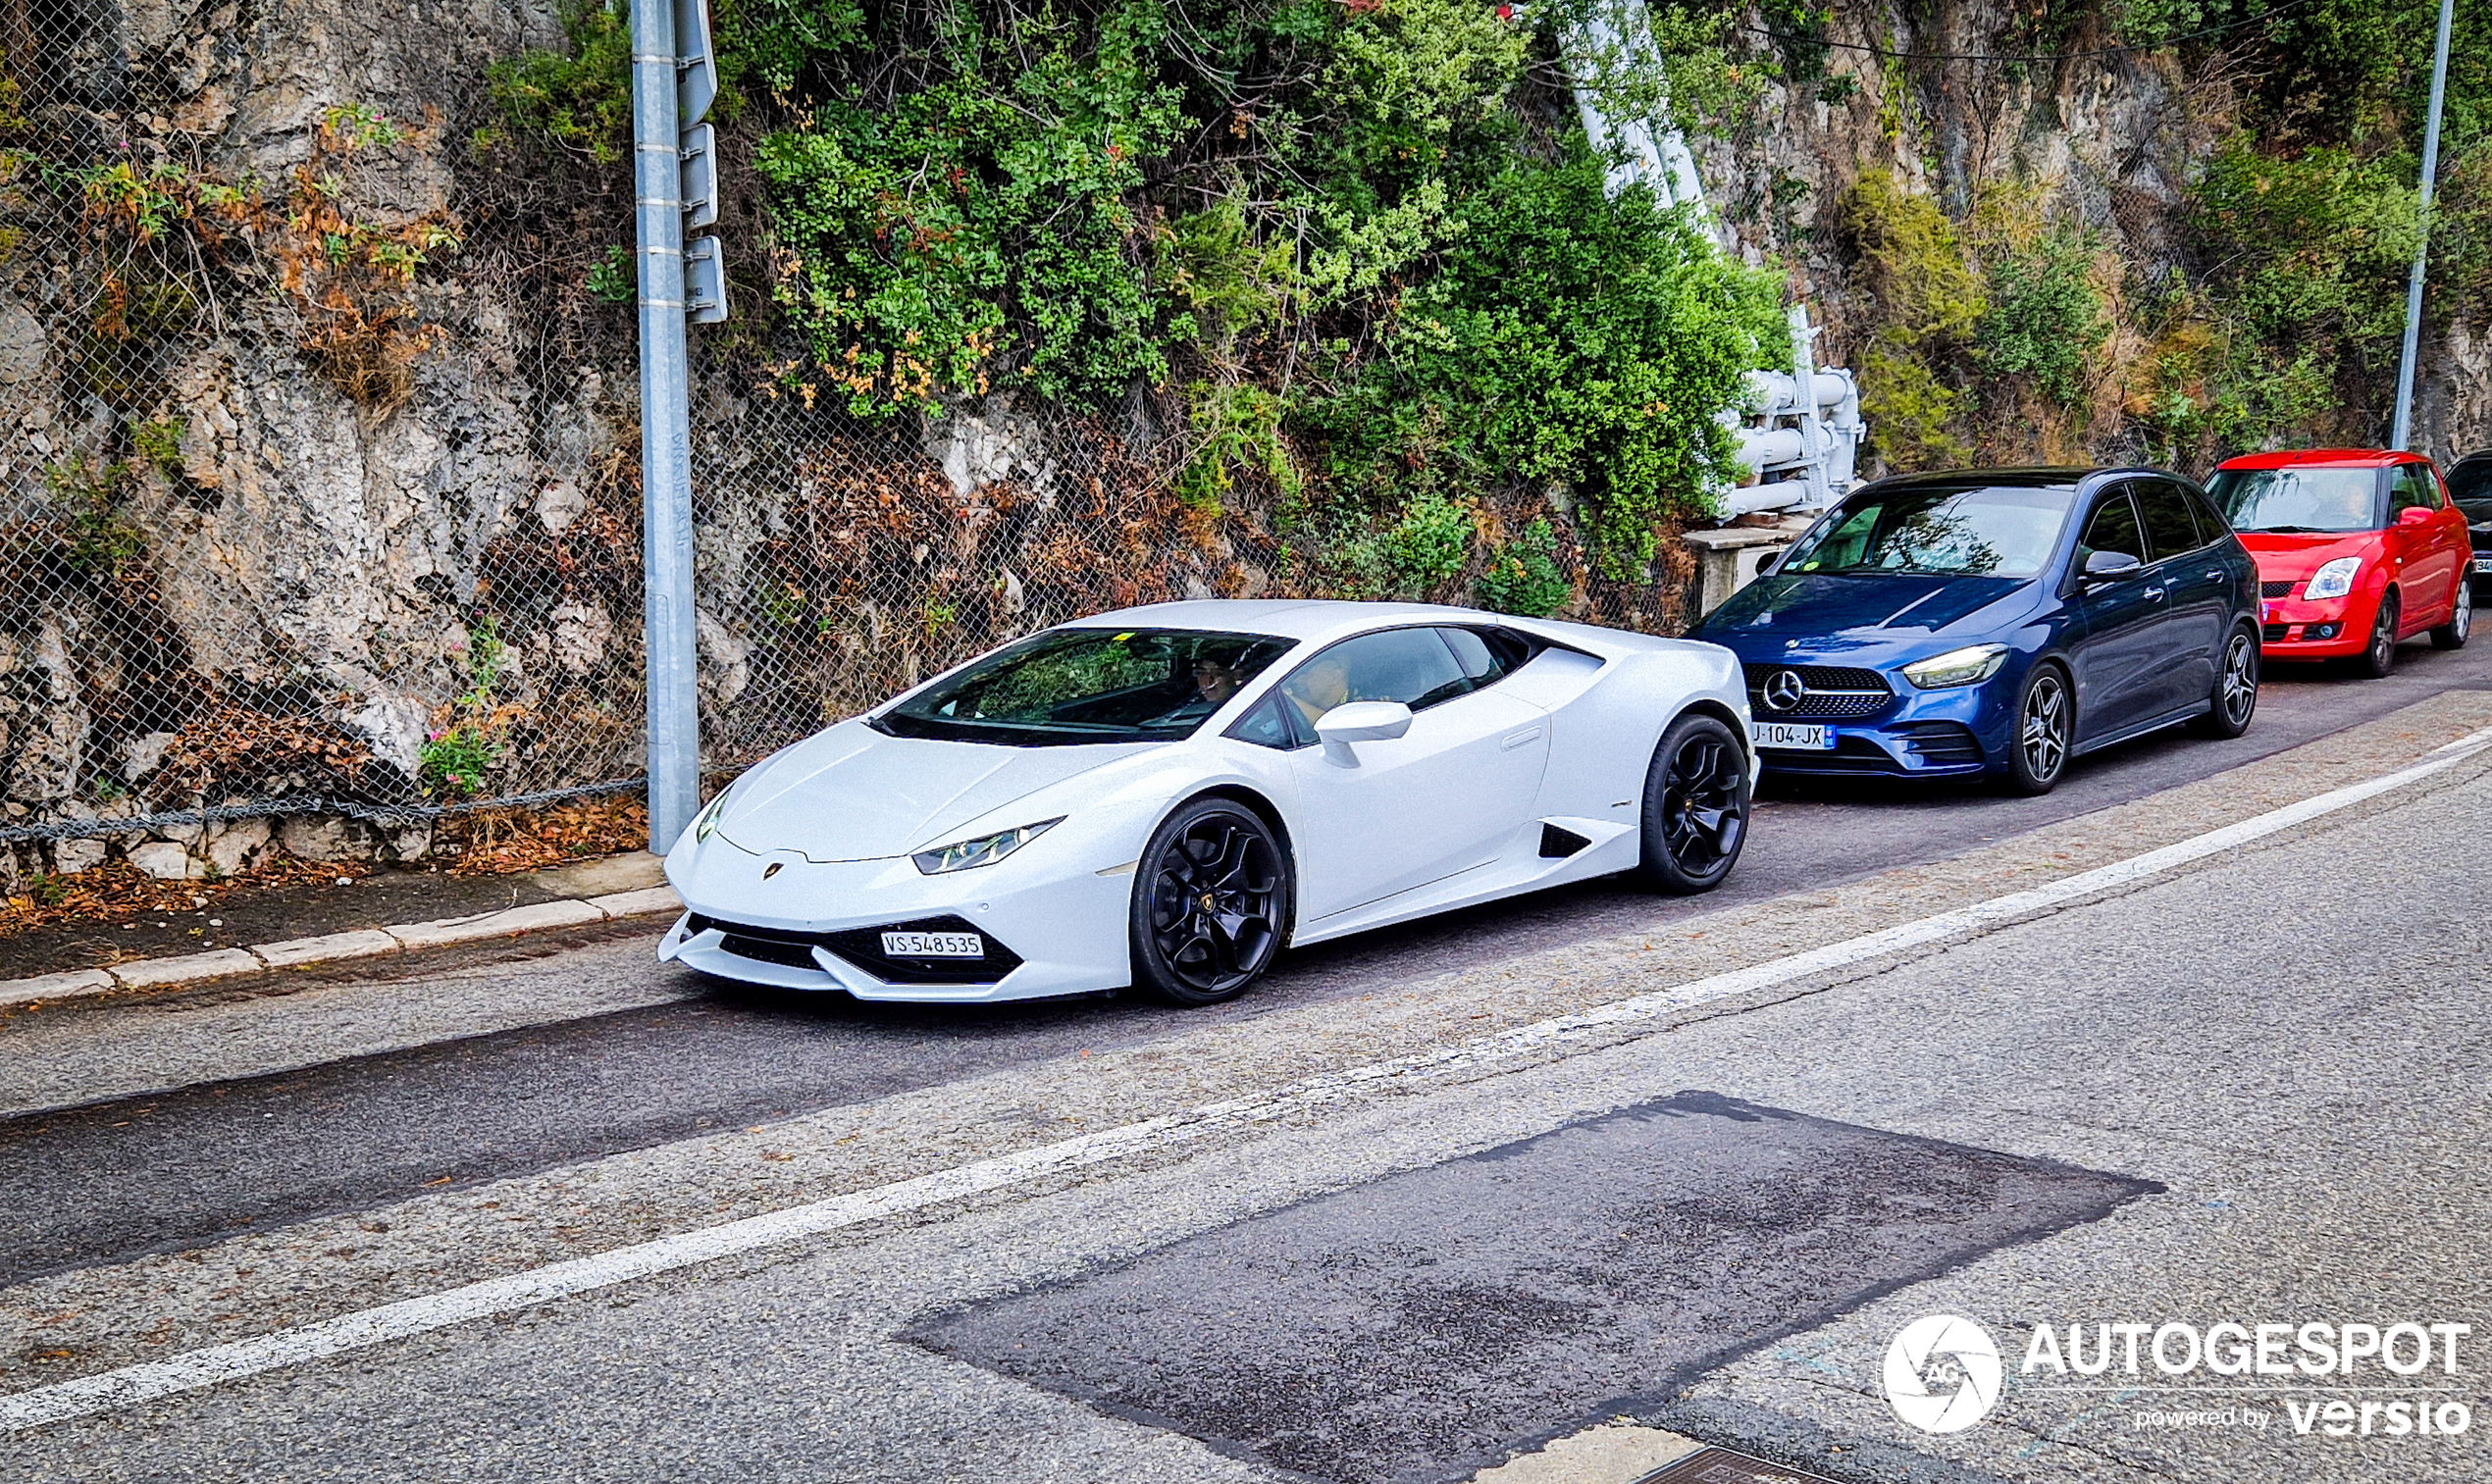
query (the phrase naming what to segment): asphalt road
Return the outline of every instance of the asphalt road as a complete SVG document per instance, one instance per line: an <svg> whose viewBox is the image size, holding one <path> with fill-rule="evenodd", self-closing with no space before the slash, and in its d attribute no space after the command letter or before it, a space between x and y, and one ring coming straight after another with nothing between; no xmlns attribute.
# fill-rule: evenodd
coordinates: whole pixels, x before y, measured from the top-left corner
<svg viewBox="0 0 2492 1484"><path fill-rule="evenodd" d="M1311 956L1255 1006L1182 1018L1102 1003L944 1018L701 997L20 1120L0 1188L53 1248L20 1248L22 1274L83 1250L84 1270L0 1283L0 1416L14 1392L518 1272L510 1234L536 1223L583 1255L852 1193L893 1203L805 1237L633 1269L614 1283L327 1355L307 1343L230 1364L214 1387L79 1402L89 1412L0 1436L9 1478L1337 1481L1446 1484L1620 1417L1857 1481L2367 1480L2463 1484L2492 1475L2492 1193L2476 1167L2492 1137L2492 1047L2482 996L2492 931L2470 869L2492 825L2492 753L2475 753L2366 802L1974 935L1910 943L1843 972L1780 970L1692 1010L1450 1059L1428 1054L1542 981L1496 967L1573 913L1576 1005L1610 1003L1652 946L1587 936L1604 911L1667 921L1677 906L1582 892L1461 925L1475 972L1417 993L1390 944ZM2469 1324L2464 1359L2425 1372L2042 1374L2018 1366L2041 1324ZM1857 861L1783 877L1827 902L1820 944L1897 925L1930 904L1820 889L1917 850L1954 857L2028 804L1919 799L1953 837L1888 799L1778 804L1770 835L1853 841ZM1939 1434L1908 1427L1883 1397L1890 1341L1929 1314L1963 1315L2004 1355L2005 1383L1973 1426ZM2140 748L2071 786L2138 785L2105 830L2139 837L2220 746ZM2296 1428L2293 1409L2352 1398L2471 1407L2465 1427L2341 1436ZM906 1182L1123 1129L1130 1154L1006 1174L905 1204ZM620 974L635 945L594 944L518 963L459 962L472 987ZM1972 874L1917 873L1954 905L2019 889L2053 852L1991 853ZM2383 772L2483 724L2485 703L2447 697ZM131 1259L183 1226L239 1214L281 1229ZM1149 1132L1153 1116L1223 1096L1252 1105L1201 1136ZM317 989L236 1005L268 1022L321 1013ZM1714 918L1783 932L1789 889ZM1307 1072L1400 1055L1408 1072L1306 1085ZM2289 741L2305 692L2278 688L2263 742ZM1575 1472L1566 1484L1631 1484L1636 1472ZM178 1210L153 1229L134 1191ZM1655 973L1683 985L1696 950Z"/></svg>
<svg viewBox="0 0 2492 1484"><path fill-rule="evenodd" d="M1731 883L1705 899L1674 900L1609 883L1584 884L1298 952L1244 1001L1183 1016L1154 1004L1097 999L985 1009L886 1007L736 991L477 1035L256 1077L225 1079L0 1119L0 1183L21 1214L0 1229L0 1285L372 1204L421 1190L463 1187L798 1113L855 1103L1083 1049L1128 1047L1166 1033L1174 1017L1192 1026L1235 1023L1746 902L1758 902L1954 852L2155 793L2341 731L2453 688L2492 689L2492 658L2481 648L2446 655L2413 643L2397 673L2381 683L2283 673L2270 677L2253 731L2228 742L2170 733L2080 761L2059 791L2031 800L1972 787L1817 786L1805 791L1768 786L1752 842ZM477 993L528 999L614 982L691 990L693 975L649 961L642 934L479 972Z"/></svg>

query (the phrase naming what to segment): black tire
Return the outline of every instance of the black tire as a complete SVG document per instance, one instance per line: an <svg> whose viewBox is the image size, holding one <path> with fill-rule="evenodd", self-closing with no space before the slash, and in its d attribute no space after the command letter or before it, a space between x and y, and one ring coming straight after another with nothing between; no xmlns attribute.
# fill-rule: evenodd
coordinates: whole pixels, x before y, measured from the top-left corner
<svg viewBox="0 0 2492 1484"><path fill-rule="evenodd" d="M1640 875L1657 889L1677 896L1706 893L1725 881L1743 847L1752 800L1752 781L1748 748L1730 727L1715 717L1698 713L1682 716L1661 738L1648 768L1642 799Z"/></svg>
<svg viewBox="0 0 2492 1484"><path fill-rule="evenodd" d="M2074 697L2068 676L2057 664L2046 662L2034 666L2028 673L2019 695L2009 742L2006 783L2011 792L2030 796L2048 793L2062 780L2073 751Z"/></svg>
<svg viewBox="0 0 2492 1484"><path fill-rule="evenodd" d="M2259 682L2260 640L2257 632L2246 626L2234 630L2219 657L2218 673L2210 698L2210 710L2192 724L2198 735L2217 739L2238 738L2248 731L2257 706Z"/></svg>
<svg viewBox="0 0 2492 1484"><path fill-rule="evenodd" d="M2453 611L2449 623L2431 630L2429 636L2434 648L2441 650L2457 650L2465 646L2470 634L2473 605L2471 577L2462 575L2457 586Z"/></svg>
<svg viewBox="0 0 2492 1484"><path fill-rule="evenodd" d="M2359 676L2370 679L2384 679L2394 671L2402 605L2397 589L2390 588L2383 595L2376 611L2372 633L2367 646L2353 662Z"/></svg>
<svg viewBox="0 0 2492 1484"><path fill-rule="evenodd" d="M1287 861L1270 826L1250 809L1229 799L1198 799L1177 809L1154 833L1137 865L1129 914L1129 938L1135 989L1166 1001L1184 1006L1210 1005L1238 997L1271 965L1288 922L1291 885Z"/></svg>

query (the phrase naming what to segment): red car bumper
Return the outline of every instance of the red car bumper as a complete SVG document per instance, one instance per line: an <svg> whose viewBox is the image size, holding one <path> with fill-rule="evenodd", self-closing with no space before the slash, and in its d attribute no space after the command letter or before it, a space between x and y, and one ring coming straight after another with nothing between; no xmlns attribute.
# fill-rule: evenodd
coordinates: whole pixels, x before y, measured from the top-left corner
<svg viewBox="0 0 2492 1484"><path fill-rule="evenodd" d="M2283 660L2319 660L2351 657L2362 653L2369 640L2380 596L2374 592L2358 592L2342 598L2311 601L2295 596L2262 600L2261 658Z"/></svg>

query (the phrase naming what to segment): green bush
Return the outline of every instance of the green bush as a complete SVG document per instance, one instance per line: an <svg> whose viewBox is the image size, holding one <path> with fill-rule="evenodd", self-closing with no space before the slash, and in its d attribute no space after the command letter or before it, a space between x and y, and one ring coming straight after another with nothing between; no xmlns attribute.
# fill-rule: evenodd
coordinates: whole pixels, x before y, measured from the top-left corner
<svg viewBox="0 0 2492 1484"><path fill-rule="evenodd" d="M628 158L631 140L630 43L628 15L620 0L569 0L560 13L571 47L569 53L534 52L493 64L489 71L490 95L502 118L513 128L546 137L606 163Z"/></svg>
<svg viewBox="0 0 2492 1484"><path fill-rule="evenodd" d="M940 398L1016 382L1048 399L1095 402L1166 372L1157 302L1126 247L1140 225L1128 197L1144 187L1143 162L1172 145L1179 122L1174 90L1159 82L1143 55L1163 38L1158 7L1139 0L1099 18L1086 54L1065 27L1009 19L987 47L958 38L953 59L962 70L876 108L831 99L812 109L809 126L782 129L763 141L757 166L772 189L779 232L797 263L776 287L778 301L861 416L940 408Z"/></svg>
<svg viewBox="0 0 2492 1484"><path fill-rule="evenodd" d="M1494 554L1478 587L1480 604L1492 610L1535 617L1549 616L1565 606L1573 595L1573 584L1558 563L1556 537L1546 518L1535 518L1520 537Z"/></svg>
<svg viewBox="0 0 2492 1484"><path fill-rule="evenodd" d="M1384 334L1386 353L1366 364L1342 395L1307 409L1307 420L1327 441L1335 474L1348 481L1387 479L1419 457L1461 480L1565 481L1583 498L1583 523L1605 575L1632 579L1653 555L1659 523L1704 511L1711 485L1731 479L1730 439L1711 415L1744 395L1742 373L1766 361L1784 336L1778 283L1726 259L1683 215L1660 208L1641 187L1605 197L1601 162L1580 151L1553 165L1516 164L1480 195L1433 277L1405 294Z"/></svg>
<svg viewBox="0 0 2492 1484"><path fill-rule="evenodd" d="M1971 462L1973 451L1956 430L1956 420L1970 409L1970 392L1964 384L1965 354L1990 307L1983 283L1969 263L1954 223L1929 197L1909 191L1889 170L1865 173L1838 208L1838 224L1856 254L1855 273L1878 305L1877 327L1857 358L1862 406L1875 445L1891 466L1904 469Z"/></svg>
<svg viewBox="0 0 2492 1484"><path fill-rule="evenodd" d="M1988 306L1977 326L1980 365L1996 375L2027 375L2046 396L2064 407L2074 403L2082 390L2089 357L2101 346L2108 331L2101 295L2092 284L2093 242L2081 232L2059 231L2044 235L2030 251L2003 255L1992 269Z"/></svg>

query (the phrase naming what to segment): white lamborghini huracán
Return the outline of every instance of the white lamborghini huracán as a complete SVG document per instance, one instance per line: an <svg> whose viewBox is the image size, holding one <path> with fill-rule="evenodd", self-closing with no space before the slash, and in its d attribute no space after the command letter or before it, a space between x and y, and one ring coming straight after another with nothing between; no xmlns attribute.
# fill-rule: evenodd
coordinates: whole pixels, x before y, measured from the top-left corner
<svg viewBox="0 0 2492 1484"><path fill-rule="evenodd" d="M1752 770L1746 692L1735 657L1717 645L1446 607L1321 601L1195 601L1108 613L1023 638L773 755L708 804L666 858L667 875L691 908L662 941L659 957L738 980L884 1000L989 1001L1135 987L1181 1004L1207 1004L1240 994L1288 943L1303 945L1564 882L1635 871L1663 892L1702 893L1728 876L1745 839Z"/></svg>

